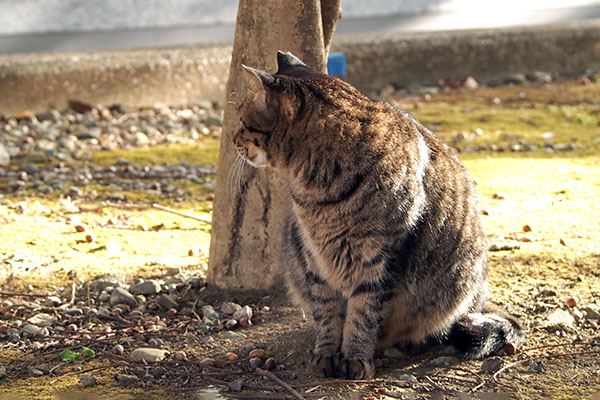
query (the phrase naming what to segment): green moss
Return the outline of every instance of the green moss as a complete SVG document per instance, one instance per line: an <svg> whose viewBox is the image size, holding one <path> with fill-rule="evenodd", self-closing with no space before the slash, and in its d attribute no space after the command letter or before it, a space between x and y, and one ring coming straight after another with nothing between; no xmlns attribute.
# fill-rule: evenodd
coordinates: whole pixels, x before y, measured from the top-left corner
<svg viewBox="0 0 600 400"><path fill-rule="evenodd" d="M125 160L132 163L139 164L157 164L180 163L185 162L203 164L217 165L219 147L220 143L218 139L212 138L205 138L195 144L178 144L162 145L144 148L137 148L130 150L117 149L108 151L94 152L91 157L90 164L98 165L102 166L114 164L117 160Z"/></svg>

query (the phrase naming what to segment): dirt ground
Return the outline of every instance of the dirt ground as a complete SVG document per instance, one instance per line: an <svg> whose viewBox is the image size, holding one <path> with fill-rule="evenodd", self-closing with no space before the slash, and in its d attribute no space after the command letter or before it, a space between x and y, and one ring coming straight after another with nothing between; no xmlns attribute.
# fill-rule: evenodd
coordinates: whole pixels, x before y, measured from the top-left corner
<svg viewBox="0 0 600 400"><path fill-rule="evenodd" d="M492 361L461 361L444 349L434 349L422 354L404 354L391 349L377 359L377 377L372 381L353 383L310 376L305 368L312 342L311 322L275 292L251 296L210 290L202 284L190 284L176 316L160 309L150 310L143 318L157 318L167 324L162 332L138 331L147 319L134 326L117 319L105 321L81 316L81 326L105 328L90 339L29 338L15 343L7 339L6 332L19 317L22 321L40 310L31 305L50 295L91 304L87 283L105 272L118 272L127 281L165 277L174 266L187 278L205 275L210 232L206 223L150 207L154 202L210 221L211 190L190 186L183 202L131 192L131 200L114 205L103 198L111 187L93 186L93 193L75 201L62 196L30 192L14 194L0 184L0 301L0 367L7 369L0 381L0 399L218 399L304 398L309 399L436 399L453 398L510 399L600 399L600 321L592 314L600 304L600 83L566 78L554 82L415 95L388 94L381 97L411 113L461 152L459 156L476 181L483 213L482 218L491 246L489 255L490 297L521 319L527 330L527 342L513 354L502 354ZM227 339L227 330L219 326L209 332L211 341L192 340L185 336L199 317L195 312L198 301L218 307L224 300L252 306L252 326L233 330L246 336ZM113 344L127 335L141 341L163 337L171 358L156 364L133 363L126 349L124 355L113 354ZM174 154L162 148L154 152L149 148L95 153L88 162L109 164L122 157L140 163L140 155L149 155L153 163L169 163ZM57 357L63 349L79 349L82 342L95 349L96 357L68 364ZM272 356L274 368L260 376L249 365L248 350L264 347L263 361ZM175 148L195 163L194 154L210 154L211 163L218 148L210 141ZM115 379L116 373L140 377L130 387ZM92 374L98 381L93 387L83 387L79 375ZM33 365L45 374L35 378L28 372ZM44 306L45 312L58 313L58 307ZM77 232L76 225L86 225L86 231ZM17 158L9 168L20 168ZM134 318L124 313L126 322Z"/></svg>

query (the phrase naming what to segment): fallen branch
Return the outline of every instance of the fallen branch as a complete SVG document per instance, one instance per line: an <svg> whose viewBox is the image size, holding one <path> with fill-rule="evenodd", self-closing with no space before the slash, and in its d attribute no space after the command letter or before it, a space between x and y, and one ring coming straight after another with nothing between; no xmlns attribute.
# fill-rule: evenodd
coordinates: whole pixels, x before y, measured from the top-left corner
<svg viewBox="0 0 600 400"><path fill-rule="evenodd" d="M160 205L156 203L152 203L152 208L167 212L181 216L187 218L189 218L197 220L209 225L211 225L211 221L208 221L202 218L189 214L178 211L171 208L165 207Z"/></svg>
<svg viewBox="0 0 600 400"><path fill-rule="evenodd" d="M256 368L256 373L261 376L265 376L281 386L289 392L295 399L300 400L306 400L306 398L301 395L294 389L286 383L284 382L268 370L264 370L260 368Z"/></svg>

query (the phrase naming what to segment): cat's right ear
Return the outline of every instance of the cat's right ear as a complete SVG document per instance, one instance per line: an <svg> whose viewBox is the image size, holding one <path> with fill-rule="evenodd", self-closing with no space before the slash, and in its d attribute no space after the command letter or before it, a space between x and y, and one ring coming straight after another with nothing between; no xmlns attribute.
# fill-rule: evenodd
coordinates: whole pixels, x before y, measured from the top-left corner
<svg viewBox="0 0 600 400"><path fill-rule="evenodd" d="M267 108L267 85L274 83L274 78L269 74L265 72L242 64L245 83L247 93L246 96L251 98L256 110L265 112Z"/></svg>

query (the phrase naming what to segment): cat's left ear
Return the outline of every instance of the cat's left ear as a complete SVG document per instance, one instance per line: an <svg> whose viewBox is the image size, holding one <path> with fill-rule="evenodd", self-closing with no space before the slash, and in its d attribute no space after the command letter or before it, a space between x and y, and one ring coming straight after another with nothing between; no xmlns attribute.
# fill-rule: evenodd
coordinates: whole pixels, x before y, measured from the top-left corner
<svg viewBox="0 0 600 400"><path fill-rule="evenodd" d="M247 96L250 96L255 107L258 111L265 112L267 109L267 85L274 83L274 78L269 74L265 72L242 64L244 77L247 89Z"/></svg>

